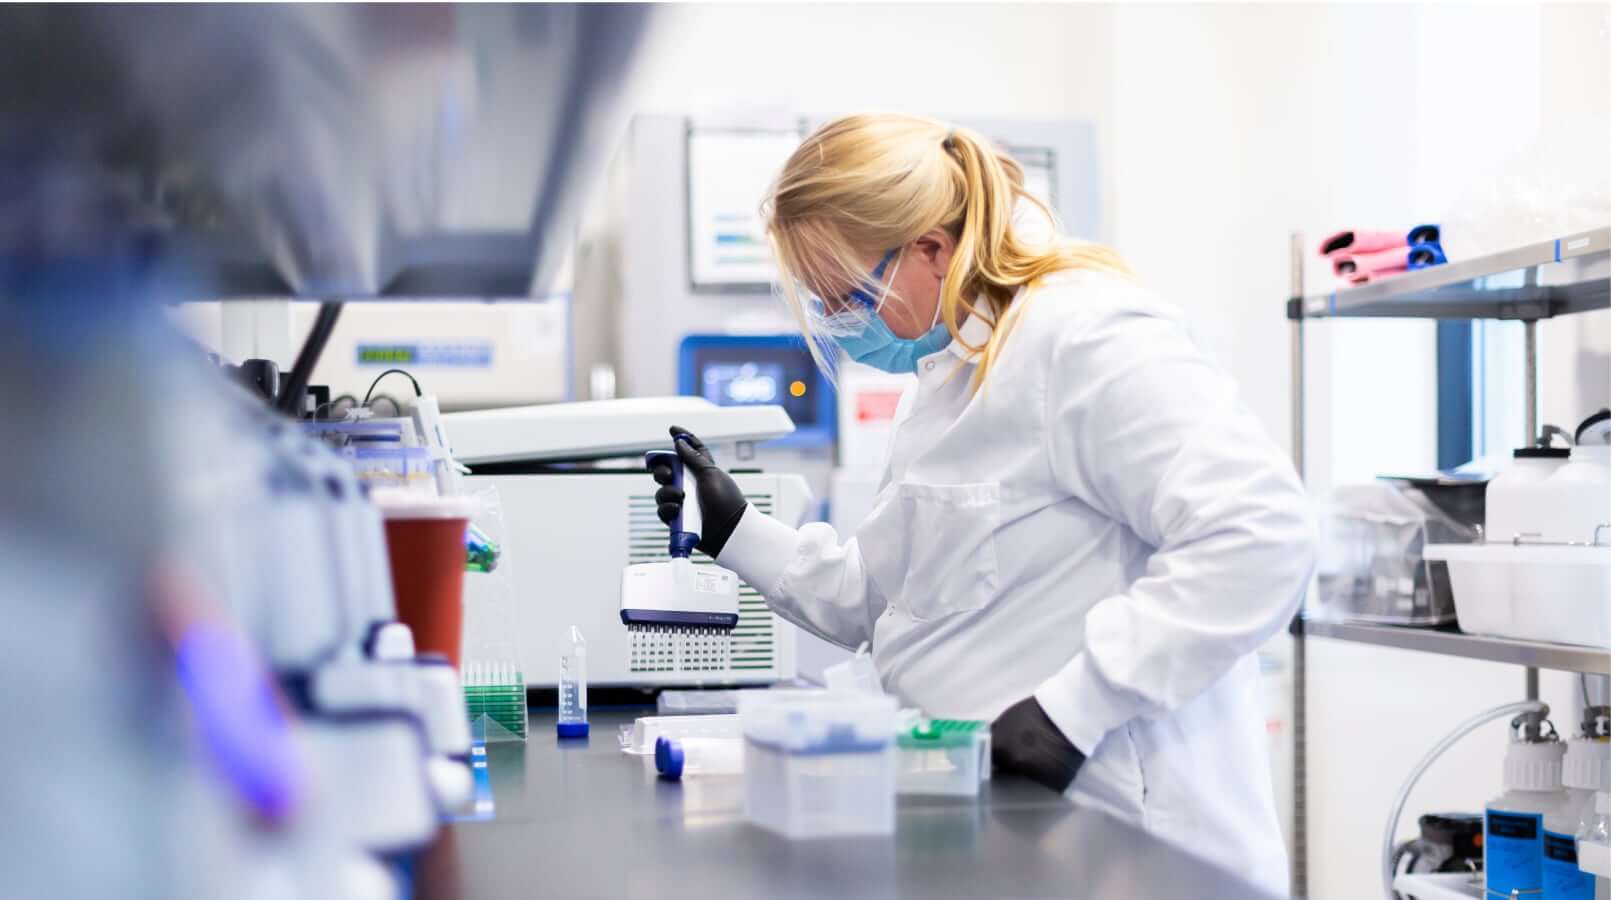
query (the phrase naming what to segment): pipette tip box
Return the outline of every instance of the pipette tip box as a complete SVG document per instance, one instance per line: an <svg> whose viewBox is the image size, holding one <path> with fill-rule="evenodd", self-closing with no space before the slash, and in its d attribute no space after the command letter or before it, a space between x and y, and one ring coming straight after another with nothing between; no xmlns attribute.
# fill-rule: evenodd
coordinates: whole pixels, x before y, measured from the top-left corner
<svg viewBox="0 0 1611 900"><path fill-rule="evenodd" d="M914 795L977 796L990 775L991 746L989 724L981 721L936 719L921 722L897 736L897 793Z"/></svg>
<svg viewBox="0 0 1611 900"><path fill-rule="evenodd" d="M481 725L474 730L488 740L511 739L525 740L527 734L528 720L525 679L523 673L514 666L482 663L467 663L462 674L463 688L468 715L473 725Z"/></svg>
<svg viewBox="0 0 1611 900"><path fill-rule="evenodd" d="M744 740L745 818L753 824L792 839L856 835L888 835L894 831L896 767L894 738L897 709L893 697L856 693L771 691L741 694L739 705Z"/></svg>

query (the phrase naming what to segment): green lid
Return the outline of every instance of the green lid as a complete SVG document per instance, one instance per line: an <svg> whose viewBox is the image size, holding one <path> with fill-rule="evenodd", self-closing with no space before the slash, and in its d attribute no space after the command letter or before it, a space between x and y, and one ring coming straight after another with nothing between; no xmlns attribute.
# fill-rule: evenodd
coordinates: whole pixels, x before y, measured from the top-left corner
<svg viewBox="0 0 1611 900"><path fill-rule="evenodd" d="M933 719L916 725L909 731L898 735L897 742L899 747L909 749L945 749L970 746L975 742L977 733L987 728L986 722L971 720Z"/></svg>

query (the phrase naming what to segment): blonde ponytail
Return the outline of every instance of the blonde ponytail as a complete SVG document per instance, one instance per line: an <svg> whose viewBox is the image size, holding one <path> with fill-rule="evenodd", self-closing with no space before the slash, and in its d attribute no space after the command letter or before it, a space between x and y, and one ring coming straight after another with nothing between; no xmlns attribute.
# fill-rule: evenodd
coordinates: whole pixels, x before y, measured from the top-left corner
<svg viewBox="0 0 1611 900"><path fill-rule="evenodd" d="M1129 273L1121 258L1105 247L1066 239L1030 243L1014 233L1013 212L1019 200L1031 202L1052 221L1052 213L1025 191L1022 167L976 132L923 118L900 115L858 115L829 122L805 140L781 172L766 205L767 225L782 276L780 285L820 364L829 369L819 335L812 335L804 291L835 297L867 282L869 275L862 260L904 245L937 227L946 229L957 242L941 290L939 314L953 337L977 363L972 388L981 386L1019 317L1010 310L1019 288L1057 271L1083 269ZM990 324L990 337L979 347L964 342L957 324L962 310Z"/></svg>

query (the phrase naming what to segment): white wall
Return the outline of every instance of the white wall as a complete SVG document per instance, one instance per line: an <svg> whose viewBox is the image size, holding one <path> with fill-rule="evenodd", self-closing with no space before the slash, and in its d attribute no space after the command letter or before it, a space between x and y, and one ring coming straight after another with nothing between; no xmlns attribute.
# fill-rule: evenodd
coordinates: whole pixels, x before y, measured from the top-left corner
<svg viewBox="0 0 1611 900"><path fill-rule="evenodd" d="M1001 118L1099 118L1106 110L1110 50L1105 39L1113 13L1107 6L874 4L846 6L811 4L677 5L661 10L652 46L647 47L633 104L642 112L690 114L734 111L894 110Z"/></svg>
<svg viewBox="0 0 1611 900"><path fill-rule="evenodd" d="M825 111L893 110L968 119L1087 119L1102 124L1110 118L1113 8L1106 5L990 4L682 4L660 7L654 40L645 52L633 94L633 108L641 112L701 116L821 113ZM1104 183L1103 223L1110 221L1112 192Z"/></svg>
<svg viewBox="0 0 1611 900"><path fill-rule="evenodd" d="M1611 6L1599 4L1545 10L1541 23L1542 47L1539 88L1546 121L1611 123ZM1571 426L1576 418L1597 408L1611 406L1611 310L1542 324L1539 329L1540 383L1555 388L1540 397L1539 421ZM1602 165L1611 172L1611 148L1602 147Z"/></svg>

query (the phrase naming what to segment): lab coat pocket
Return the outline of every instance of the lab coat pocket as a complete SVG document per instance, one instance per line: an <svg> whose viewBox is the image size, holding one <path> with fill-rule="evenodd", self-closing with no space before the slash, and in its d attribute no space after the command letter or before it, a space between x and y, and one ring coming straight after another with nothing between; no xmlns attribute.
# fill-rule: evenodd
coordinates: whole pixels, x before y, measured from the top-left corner
<svg viewBox="0 0 1611 900"><path fill-rule="evenodd" d="M869 572L879 587L916 621L926 621L982 608L996 592L998 569L994 535L1000 526L1000 487L995 483L940 485L905 482L897 484L857 534Z"/></svg>

